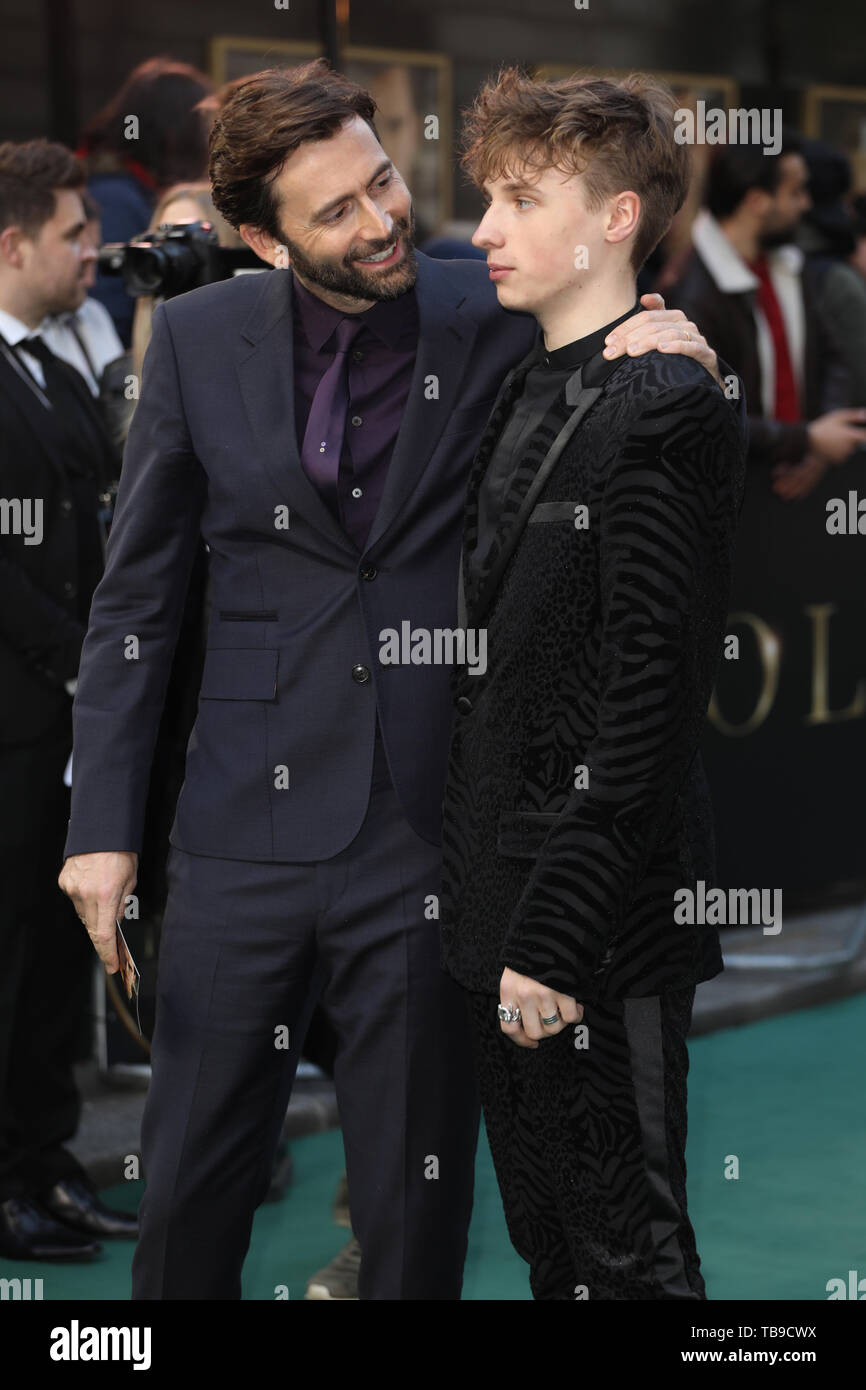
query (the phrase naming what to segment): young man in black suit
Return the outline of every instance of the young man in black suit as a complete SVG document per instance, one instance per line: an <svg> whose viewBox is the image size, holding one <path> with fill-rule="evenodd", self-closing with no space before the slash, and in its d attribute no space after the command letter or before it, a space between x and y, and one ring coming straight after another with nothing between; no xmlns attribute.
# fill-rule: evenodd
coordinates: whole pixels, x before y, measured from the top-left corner
<svg viewBox="0 0 866 1390"><path fill-rule="evenodd" d="M722 650L734 536L745 481L741 405L686 356L661 352L605 360L605 337L634 311L636 272L667 229L688 188L687 151L675 142L673 96L652 80L577 78L534 84L512 69L482 89L468 122L465 164L489 203L473 241L485 250L502 307L534 312L544 337L503 383L470 475L464 542L462 626L486 632L486 669L455 671L456 718L444 805L441 928L446 969L469 992L480 1086L488 1134L513 1244L529 1263L532 1293L542 1299L700 1299L706 1297L685 1197L686 1043L695 985L723 968L716 930L676 923L674 893L713 876L712 813L697 745Z"/></svg>

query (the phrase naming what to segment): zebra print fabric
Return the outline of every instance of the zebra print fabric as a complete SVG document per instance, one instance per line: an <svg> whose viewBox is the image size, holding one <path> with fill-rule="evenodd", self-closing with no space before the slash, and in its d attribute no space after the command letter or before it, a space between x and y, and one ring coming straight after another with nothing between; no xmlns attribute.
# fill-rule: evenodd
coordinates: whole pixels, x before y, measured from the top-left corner
<svg viewBox="0 0 866 1390"><path fill-rule="evenodd" d="M736 528L745 480L745 444L738 410L696 361L655 352L616 362L532 503L520 510L547 451L576 404L567 386L536 432L510 484L491 547L477 545L477 489L532 360L516 368L496 402L470 476L463 556L467 627L487 629L487 665L483 674L455 667L453 686L456 711L443 812L443 875L440 909L444 967L468 989L496 995L505 965L579 1000L638 997L693 985L722 969L717 930L674 923L674 892L714 876L713 812L697 747L722 652Z"/></svg>

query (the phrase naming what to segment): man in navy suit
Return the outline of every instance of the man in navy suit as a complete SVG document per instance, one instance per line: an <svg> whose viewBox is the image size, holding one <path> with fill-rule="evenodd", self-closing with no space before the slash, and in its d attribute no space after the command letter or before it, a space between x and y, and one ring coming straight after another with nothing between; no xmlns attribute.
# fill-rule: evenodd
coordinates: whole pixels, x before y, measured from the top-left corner
<svg viewBox="0 0 866 1390"><path fill-rule="evenodd" d="M158 307L127 448L103 580L94 597L75 702L72 811L61 879L109 972L117 968L114 921L135 884L151 758L198 536L209 546L211 598L206 662L171 843L149 1092L141 1136L146 1182L133 1275L134 1299L237 1299L254 1209L263 1198L310 1011L320 994L339 1036L335 1073L363 1298L459 1298L466 1245L479 1114L462 993L439 967L438 901L440 820L451 718L450 665L429 655L454 631L464 490L474 450L505 373L534 346L534 321L501 311L486 269L476 261L437 263L414 251L411 195L375 136L373 100L320 61L300 70L257 74L230 94L213 127L210 168L215 204L273 270L205 287ZM684 316L652 317L640 343ZM684 349L713 357L692 331Z"/></svg>

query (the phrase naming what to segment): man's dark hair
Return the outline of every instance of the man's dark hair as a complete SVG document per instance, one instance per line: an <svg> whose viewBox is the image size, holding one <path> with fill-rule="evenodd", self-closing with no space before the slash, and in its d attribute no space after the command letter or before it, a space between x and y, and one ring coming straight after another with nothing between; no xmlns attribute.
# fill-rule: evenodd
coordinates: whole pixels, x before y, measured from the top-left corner
<svg viewBox="0 0 866 1390"><path fill-rule="evenodd" d="M783 130L781 150L775 155L766 155L757 145L723 145L716 150L709 164L705 197L705 204L712 216L719 220L734 215L751 189L758 188L773 194L781 181L781 162L786 154L803 154L803 141L792 131Z"/></svg>
<svg viewBox="0 0 866 1390"><path fill-rule="evenodd" d="M56 209L56 190L84 191L85 170L76 156L64 145L39 139L23 143L7 142L0 144L0 231L17 224L29 238L37 238L44 224L54 216Z"/></svg>
<svg viewBox="0 0 866 1390"><path fill-rule="evenodd" d="M272 185L287 157L303 143L331 138L351 117L360 116L379 139L373 119L377 105L368 92L334 70L323 57L297 68L267 69L232 84L215 119L210 138L210 174L214 205L234 228L250 223L280 243L283 239Z"/></svg>

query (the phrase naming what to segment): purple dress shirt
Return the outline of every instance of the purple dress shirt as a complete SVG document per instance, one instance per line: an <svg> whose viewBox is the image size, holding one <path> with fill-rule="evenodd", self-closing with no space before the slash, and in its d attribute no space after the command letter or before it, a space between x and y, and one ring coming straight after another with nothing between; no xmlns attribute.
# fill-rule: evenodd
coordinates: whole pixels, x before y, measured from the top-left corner
<svg viewBox="0 0 866 1390"><path fill-rule="evenodd" d="M340 523L362 552L380 502L393 449L405 409L414 370L419 326L417 299L414 288L397 299L378 302L358 316L363 325L354 342L348 361L349 401L344 442L340 460L337 491ZM299 451L302 446L312 402L319 381L334 359L336 326L345 315L316 297L293 275L295 424Z"/></svg>

